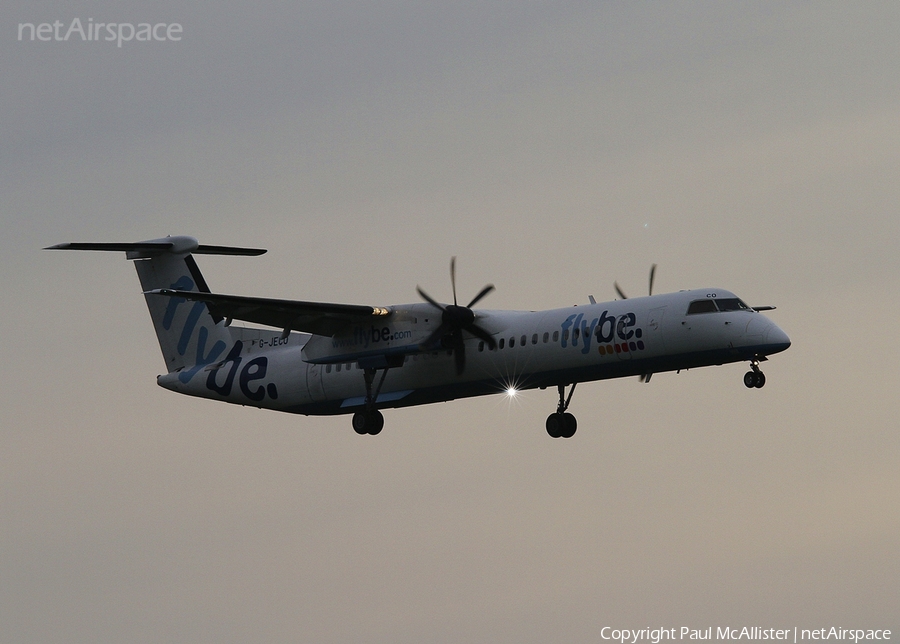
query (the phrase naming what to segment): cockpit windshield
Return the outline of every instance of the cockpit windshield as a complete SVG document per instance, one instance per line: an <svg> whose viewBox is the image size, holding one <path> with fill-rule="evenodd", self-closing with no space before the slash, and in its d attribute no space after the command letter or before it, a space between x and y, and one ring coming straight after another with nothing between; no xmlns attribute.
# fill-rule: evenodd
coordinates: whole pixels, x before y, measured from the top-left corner
<svg viewBox="0 0 900 644"><path fill-rule="evenodd" d="M738 298L724 298L715 300L717 306L719 311L751 310L748 306Z"/></svg>
<svg viewBox="0 0 900 644"><path fill-rule="evenodd" d="M690 303L687 313L688 315L717 312L717 309L714 300L698 300Z"/></svg>
<svg viewBox="0 0 900 644"><path fill-rule="evenodd" d="M721 299L711 299L697 300L690 303L687 313L689 315L705 313L747 310L748 311L753 310L738 298L723 298Z"/></svg>

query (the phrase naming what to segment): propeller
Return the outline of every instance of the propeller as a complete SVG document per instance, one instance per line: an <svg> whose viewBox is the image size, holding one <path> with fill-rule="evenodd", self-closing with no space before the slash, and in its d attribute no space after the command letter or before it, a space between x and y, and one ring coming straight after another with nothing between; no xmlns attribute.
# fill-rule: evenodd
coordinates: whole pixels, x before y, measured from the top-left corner
<svg viewBox="0 0 900 644"><path fill-rule="evenodd" d="M653 264L651 267L649 277L649 285L648 294L652 296L653 288L655 279L655 275L657 264ZM628 299L627 295L621 289L617 282L614 282L614 287L617 293L621 299Z"/></svg>
<svg viewBox="0 0 900 644"><path fill-rule="evenodd" d="M465 366L465 347L462 332L465 331L481 339L491 349L497 347L492 335L475 323L476 316L471 308L495 288L491 283L487 285L465 306L459 306L456 293L455 260L455 255L450 264L451 283L453 294L453 305L442 305L428 295L421 287L417 286L417 292L424 300L442 312L441 324L426 340L421 343L420 347L427 350L431 350L437 345L442 348L453 350L457 374L461 374Z"/></svg>
<svg viewBox="0 0 900 644"><path fill-rule="evenodd" d="M652 296L657 264L653 263L651 267L649 275L648 295ZM639 381L643 383L649 383L652 376L652 372L639 375ZM614 282L614 287L619 296L623 299L628 299L624 292L622 291L617 282Z"/></svg>

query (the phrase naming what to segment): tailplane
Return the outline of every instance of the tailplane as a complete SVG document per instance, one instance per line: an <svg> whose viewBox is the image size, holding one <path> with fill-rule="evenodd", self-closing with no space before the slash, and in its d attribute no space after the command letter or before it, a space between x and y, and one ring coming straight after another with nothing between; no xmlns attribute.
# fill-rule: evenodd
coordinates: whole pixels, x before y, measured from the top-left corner
<svg viewBox="0 0 900 644"><path fill-rule="evenodd" d="M233 343L231 334L223 319L210 313L205 302L190 302L184 298L159 296L148 292L158 289L169 289L197 292L210 292L193 255L204 254L257 256L267 252L263 249L202 245L193 237L174 236L134 243L65 243L46 248L58 250L92 250L125 252L127 259L134 261L166 365L169 372L180 371L186 382L202 367L224 358L228 349Z"/></svg>

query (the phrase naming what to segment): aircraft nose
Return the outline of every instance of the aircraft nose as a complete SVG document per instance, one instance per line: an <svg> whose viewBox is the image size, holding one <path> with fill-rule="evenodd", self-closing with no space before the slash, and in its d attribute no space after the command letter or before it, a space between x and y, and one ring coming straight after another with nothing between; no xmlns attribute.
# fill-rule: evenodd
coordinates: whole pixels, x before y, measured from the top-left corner
<svg viewBox="0 0 900 644"><path fill-rule="evenodd" d="M775 353L783 351L790 347L791 343L790 339L786 333L776 325L772 324L767 331L765 337L765 341L767 353Z"/></svg>

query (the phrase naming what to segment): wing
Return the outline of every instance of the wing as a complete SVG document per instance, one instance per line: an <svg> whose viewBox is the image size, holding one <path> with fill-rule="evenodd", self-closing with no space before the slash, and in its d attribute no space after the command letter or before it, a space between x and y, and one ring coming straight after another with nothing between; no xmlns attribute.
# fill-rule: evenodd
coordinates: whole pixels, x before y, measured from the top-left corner
<svg viewBox="0 0 900 644"><path fill-rule="evenodd" d="M166 289L156 289L146 293L171 297L179 297L189 300L206 302L211 314L231 320L236 319L282 329L284 337L292 330L327 336L333 336L352 324L366 323L378 318L383 318L391 314L390 308L324 303L194 292Z"/></svg>

